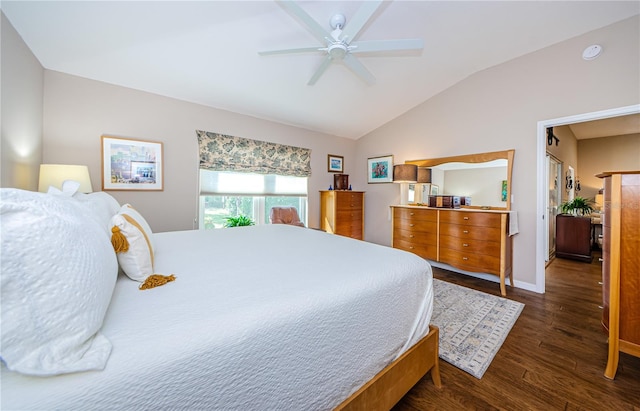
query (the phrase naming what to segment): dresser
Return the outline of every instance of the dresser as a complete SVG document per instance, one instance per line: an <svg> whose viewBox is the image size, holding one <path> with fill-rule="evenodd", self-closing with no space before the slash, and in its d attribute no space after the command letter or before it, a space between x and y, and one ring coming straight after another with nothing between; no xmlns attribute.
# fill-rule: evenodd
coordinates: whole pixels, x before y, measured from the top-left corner
<svg viewBox="0 0 640 411"><path fill-rule="evenodd" d="M413 208L393 207L393 247L412 252L426 259L437 261L438 255L437 249L438 239L437 233L438 215L438 211L433 209L419 208Z"/></svg>
<svg viewBox="0 0 640 411"><path fill-rule="evenodd" d="M328 190L326 191L320 191L321 208L320 212L321 216L321 229L329 233L335 234L362 240L364 239L364 191L338 190Z"/></svg>
<svg viewBox="0 0 640 411"><path fill-rule="evenodd" d="M445 209L416 206L392 206L393 220L392 247L412 252L427 259L449 265L460 270L499 275L501 295L506 295L505 279L508 275L513 286L512 259L512 240L508 232L509 211L470 209Z"/></svg>
<svg viewBox="0 0 640 411"><path fill-rule="evenodd" d="M591 243L592 233L592 225L590 217L586 217L563 214L556 215L556 257L576 260L590 263L592 259L592 247Z"/></svg>
<svg viewBox="0 0 640 411"><path fill-rule="evenodd" d="M640 183L640 171L603 173L597 176L603 179L604 199L602 258L603 308L602 324L608 335L608 359L604 377L613 379L617 371L620 351L640 358Z"/></svg>

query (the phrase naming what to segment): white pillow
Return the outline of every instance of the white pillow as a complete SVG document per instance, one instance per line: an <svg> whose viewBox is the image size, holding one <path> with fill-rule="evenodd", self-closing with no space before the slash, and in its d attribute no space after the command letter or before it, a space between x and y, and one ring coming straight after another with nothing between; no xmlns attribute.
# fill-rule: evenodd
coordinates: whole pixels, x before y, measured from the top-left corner
<svg viewBox="0 0 640 411"><path fill-rule="evenodd" d="M95 215L95 217L108 234L110 237L111 233L111 218L118 213L121 207L117 200L109 194L105 192L94 192L89 194L77 193L73 195L74 198L81 202L87 203Z"/></svg>
<svg viewBox="0 0 640 411"><path fill-rule="evenodd" d="M153 273L155 247L150 226L142 216L129 204L124 204L119 213L114 216L111 221L112 229L112 242L116 248L117 256L120 266L127 276L133 280L142 282ZM119 251L115 244L122 244L122 241L118 241L117 237L123 235L128 245L127 251Z"/></svg>
<svg viewBox="0 0 640 411"><path fill-rule="evenodd" d="M117 276L117 260L108 236L98 224L90 207L71 197L11 189L0 189L1 267L1 294L2 330L0 354L8 369L27 374L44 376L89 370L100 370L104 368L111 351L111 343L99 332L113 292Z"/></svg>

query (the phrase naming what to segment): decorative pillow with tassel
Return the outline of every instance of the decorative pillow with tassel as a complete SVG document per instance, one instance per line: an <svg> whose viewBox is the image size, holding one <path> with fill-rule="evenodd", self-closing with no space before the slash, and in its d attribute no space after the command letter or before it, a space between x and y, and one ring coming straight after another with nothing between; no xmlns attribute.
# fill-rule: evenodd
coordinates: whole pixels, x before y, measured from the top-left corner
<svg viewBox="0 0 640 411"><path fill-rule="evenodd" d="M112 217L111 222L111 242L116 252L118 261L120 266L126 275L133 280L142 282L149 276L153 274L155 245L153 241L151 228L144 218L129 204L125 204L121 208L119 213Z"/></svg>

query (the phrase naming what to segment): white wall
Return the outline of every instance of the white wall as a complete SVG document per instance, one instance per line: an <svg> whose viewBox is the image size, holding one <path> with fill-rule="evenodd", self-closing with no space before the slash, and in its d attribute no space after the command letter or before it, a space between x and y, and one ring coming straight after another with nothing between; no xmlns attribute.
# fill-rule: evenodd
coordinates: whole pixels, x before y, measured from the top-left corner
<svg viewBox="0 0 640 411"><path fill-rule="evenodd" d="M581 187L580 195L584 197L593 199L598 192L602 187L602 179L595 177L596 175L606 171L623 171L640 170L640 133L620 136L612 136L604 138L599 138L579 140L577 144L578 156L578 176L580 177Z"/></svg>
<svg viewBox="0 0 640 411"><path fill-rule="evenodd" d="M1 11L1 35L0 39L1 63L1 97L0 178L0 187L11 187L37 191L39 166L42 160L42 129L44 69Z"/></svg>
<svg viewBox="0 0 640 411"><path fill-rule="evenodd" d="M199 162L196 129L308 148L312 150L311 157L312 175L309 180L309 226L319 227L319 190L327 189L333 182L333 174L327 171L327 154L333 154L345 156L345 174L353 173L356 164L353 160L356 141L319 133L191 103L52 71L45 70L44 122L44 161L54 163L88 164L94 190L101 189L101 134L162 142L164 151L164 192L111 192L121 203L130 202L147 218L154 231L170 231L194 228L194 219L197 215L198 166ZM352 182L354 190L362 188Z"/></svg>
<svg viewBox="0 0 640 411"><path fill-rule="evenodd" d="M393 154L396 164L407 160L515 149L512 192L513 198L512 208L518 212L520 233L514 237L514 275L517 285L531 289L535 288L536 242L545 240L536 238L536 224L537 220L536 199L537 180L544 177L536 175L537 121L631 105L640 103L640 77L639 16L621 22L524 56L475 74L358 140L356 161L364 165L368 157L383 154ZM392 184L370 184L367 188L366 229L365 240L389 246L391 240L391 223L389 219L389 205L399 203L399 188ZM582 50L590 44L602 44L605 52L597 59L588 62L581 59ZM364 171L354 181L366 187Z"/></svg>

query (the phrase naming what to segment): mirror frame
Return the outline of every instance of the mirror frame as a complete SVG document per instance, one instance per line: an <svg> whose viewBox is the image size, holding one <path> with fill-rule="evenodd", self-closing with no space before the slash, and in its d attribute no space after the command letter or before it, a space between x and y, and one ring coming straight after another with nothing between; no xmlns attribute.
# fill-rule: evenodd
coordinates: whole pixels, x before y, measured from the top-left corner
<svg viewBox="0 0 640 411"><path fill-rule="evenodd" d="M497 210L511 210L511 191L513 162L515 153L514 149L509 150L463 155L430 159L422 159L405 161L405 164L414 164L420 167L426 167L428 168L451 162L476 163L480 163L502 159L507 159L507 196L506 207L490 207L490 209ZM477 207L471 206L471 208L481 208Z"/></svg>

